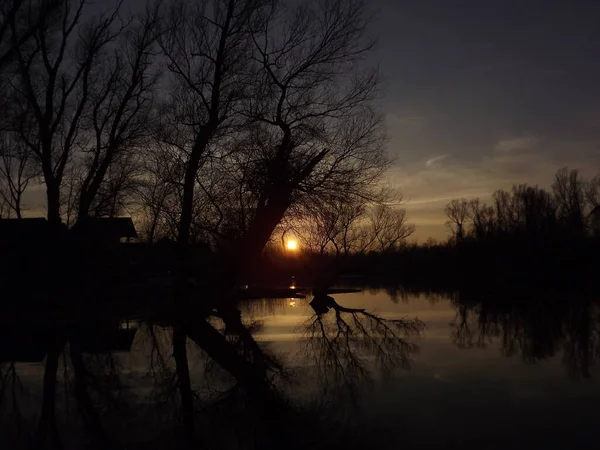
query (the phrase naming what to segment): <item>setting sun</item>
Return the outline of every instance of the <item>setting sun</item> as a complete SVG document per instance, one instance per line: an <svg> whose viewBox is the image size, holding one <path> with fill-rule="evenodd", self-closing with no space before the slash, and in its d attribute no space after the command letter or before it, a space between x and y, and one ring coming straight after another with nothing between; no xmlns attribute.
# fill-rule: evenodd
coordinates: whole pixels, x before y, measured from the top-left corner
<svg viewBox="0 0 600 450"><path fill-rule="evenodd" d="M286 243L286 248L291 251L296 251L298 248L298 244L296 240L288 240Z"/></svg>

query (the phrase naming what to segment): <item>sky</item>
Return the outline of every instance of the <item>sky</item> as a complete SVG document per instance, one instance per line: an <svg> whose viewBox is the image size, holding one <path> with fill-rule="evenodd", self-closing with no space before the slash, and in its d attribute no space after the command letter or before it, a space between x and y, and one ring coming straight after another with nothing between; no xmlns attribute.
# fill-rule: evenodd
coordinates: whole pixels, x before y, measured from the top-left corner
<svg viewBox="0 0 600 450"><path fill-rule="evenodd" d="M550 187L555 170L563 166L579 169L585 178L600 173L600 2L589 0L372 0L375 11L374 29L379 37L375 57L379 64L384 82L384 95L381 101L385 112L388 132L388 149L397 161L389 174L390 180L402 190L410 221L416 224L415 238L422 242L430 236L441 240L448 235L443 210L449 200L462 197L488 199L495 189L509 188L517 182Z"/></svg>

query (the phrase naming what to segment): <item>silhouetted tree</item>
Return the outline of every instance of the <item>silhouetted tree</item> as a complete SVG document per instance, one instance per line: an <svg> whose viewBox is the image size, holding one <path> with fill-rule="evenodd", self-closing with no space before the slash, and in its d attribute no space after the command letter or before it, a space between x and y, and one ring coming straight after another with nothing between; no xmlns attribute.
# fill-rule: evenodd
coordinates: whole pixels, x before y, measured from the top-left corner
<svg viewBox="0 0 600 450"><path fill-rule="evenodd" d="M48 21L55 12L60 6L61 0L0 0L0 75L14 59L19 48L25 45L33 38L35 34L45 21Z"/></svg>
<svg viewBox="0 0 600 450"><path fill-rule="evenodd" d="M577 170L569 170L565 167L557 171L552 187L558 210L558 218L566 233L571 234L574 238L579 238L583 237L585 233L584 214L585 208L584 185Z"/></svg>
<svg viewBox="0 0 600 450"><path fill-rule="evenodd" d="M456 242L460 242L464 239L465 233L465 223L468 218L470 213L469 202L465 199L455 199L446 205L445 209L445 213L448 218L447 224L452 230Z"/></svg>
<svg viewBox="0 0 600 450"><path fill-rule="evenodd" d="M589 212L587 218L587 223L592 235L596 237L600 237L600 175L596 175L586 186L585 193Z"/></svg>
<svg viewBox="0 0 600 450"><path fill-rule="evenodd" d="M31 180L36 176L31 159L31 154L28 148L15 137L13 133L6 132L0 134L0 194L2 203L6 206L6 216L13 214L19 219L22 218L23 204L23 195Z"/></svg>
<svg viewBox="0 0 600 450"><path fill-rule="evenodd" d="M303 247L317 254L332 253L346 256L357 253L374 252L386 253L396 249L414 232L414 225L407 223L406 211L402 208L395 208L383 202L394 199L397 203L401 202L401 197L392 195L385 190L374 195L378 200L369 205L364 198L329 199L325 202L315 203L307 208L302 210L300 224L293 227L303 241Z"/></svg>
<svg viewBox="0 0 600 450"><path fill-rule="evenodd" d="M548 238L555 232L556 226L556 207L551 195L544 190L537 187L523 185L513 187L513 202L517 211L515 214L516 222L515 226L519 231L523 232L531 238L539 237L544 238Z"/></svg>
<svg viewBox="0 0 600 450"><path fill-rule="evenodd" d="M424 327L423 323L418 320L385 319L361 309L345 308L329 297L332 313L316 314L305 322L304 328L306 342L304 350L305 356L314 362L318 378L326 394L329 389L343 390L345 394L353 395L362 382L370 379L373 369L378 369L380 374L386 374L398 367L409 368L411 355L417 351L417 347L410 339L420 334ZM374 364L369 368L368 358L375 357Z"/></svg>
<svg viewBox="0 0 600 450"><path fill-rule="evenodd" d="M192 224L195 191L199 169L216 147L210 145L218 133L235 125L239 117L235 114L241 100L246 94L245 81L249 75L250 21L261 3L251 0L230 1L217 1L211 8L207 5L195 6L181 1L173 2L169 8L165 30L159 42L166 60L170 76L169 107L163 121L160 139L171 148L173 152L180 153L184 172L178 239L181 246L187 245Z"/></svg>
<svg viewBox="0 0 600 450"><path fill-rule="evenodd" d="M302 241L302 247L308 252L321 255L325 254L327 250L331 250L331 246L335 247L336 237L341 231L341 226L339 214L341 207L340 205L323 204L313 208L313 214L304 219L303 223L295 228ZM334 249L339 255L339 250L335 248Z"/></svg>
<svg viewBox="0 0 600 450"><path fill-rule="evenodd" d="M127 29L116 38L118 47L111 57L105 59L103 70L94 78L94 85L89 90L89 111L86 110L83 125L91 130L91 144L83 146L81 183L77 190L79 196L78 209L78 220L83 220L93 211L95 216L115 216L123 202L123 195L131 194L134 186L130 186L141 167L134 151L147 143L147 138L153 123L153 104L158 76L155 58L157 51L156 44L159 34L159 4L148 3L144 13L130 19Z"/></svg>
<svg viewBox="0 0 600 450"><path fill-rule="evenodd" d="M480 202L480 199L477 198L470 201L470 215L472 222L472 230L475 238L479 240L483 240L494 236L496 229L496 213L493 207Z"/></svg>
<svg viewBox="0 0 600 450"><path fill-rule="evenodd" d="M498 190L493 193L494 208L496 213L497 227L497 233L502 236L510 233L514 223L518 220L515 216L515 209L513 206L513 200L509 192L502 190Z"/></svg>
<svg viewBox="0 0 600 450"><path fill-rule="evenodd" d="M101 67L101 51L120 34L122 27L117 25L119 7L105 15L82 23L82 16L86 1L73 2L66 0L61 5L60 15L55 24L42 17L35 33L35 39L24 46L15 49L18 71L18 91L26 108L17 126L21 137L36 157L46 186L48 219L53 224L61 223L61 188L65 171L81 138L81 127L98 71ZM18 26L12 25L11 30L13 36L18 34Z"/></svg>
<svg viewBox="0 0 600 450"><path fill-rule="evenodd" d="M374 242L374 248L383 253L393 250L398 244L402 242L414 232L415 226L407 223L406 211L403 209L395 209L387 205L377 205L371 211L369 215L369 233L375 237Z"/></svg>

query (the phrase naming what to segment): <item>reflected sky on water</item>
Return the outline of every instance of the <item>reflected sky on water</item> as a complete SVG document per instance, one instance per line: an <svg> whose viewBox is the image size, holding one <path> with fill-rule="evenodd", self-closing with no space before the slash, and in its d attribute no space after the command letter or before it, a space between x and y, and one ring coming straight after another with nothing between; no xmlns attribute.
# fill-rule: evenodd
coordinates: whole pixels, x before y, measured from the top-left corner
<svg viewBox="0 0 600 450"><path fill-rule="evenodd" d="M598 352L599 309L597 303L587 299L569 298L564 304L533 298L534 294L516 298L513 306L510 294L502 307L471 299L463 302L458 295L420 294L392 295L384 290L366 290L360 293L335 296L338 303L348 307L363 307L389 318L419 318L427 326L415 341L419 348L409 371L397 370L392 378L364 392L360 405L361 426L372 433L374 446L397 448L389 442L401 442L414 448L474 446L480 448L595 448L597 407L600 401L600 386L594 365ZM273 341L273 346L293 361L298 347L297 339L302 323L313 313L307 300L259 300L247 306L252 318L263 321L263 327L257 335L261 340ZM531 306L520 306L527 300Z"/></svg>
<svg viewBox="0 0 600 450"><path fill-rule="evenodd" d="M436 294L429 293L410 294L395 290L366 289L362 292L335 295L336 302L347 308L364 308L384 318L420 319L426 327L413 339L417 351L409 355L411 369L396 368L384 379L374 376L375 382L361 386L353 402L342 406L352 427L346 433L370 433L369 440L374 448L396 448L399 440L413 448L452 448L466 445L479 448L594 448L596 410L600 400L600 386L595 362L599 354L600 320L598 297L572 294L564 301L533 294L507 296L500 302L481 295ZM241 306L246 323L258 323L254 337L287 364L296 379L284 389L290 395L304 398L305 393L318 393L316 382L306 370L307 361L302 350L306 341L306 325L314 315L308 299L274 299L249 301ZM173 369L170 344L170 330L155 326L151 334L147 324L132 322L130 326L139 327L130 352L113 352L109 365L104 357L89 360L105 371L109 366L119 374L122 398L130 402L151 405L157 394L157 378ZM40 398L44 363L17 363L16 368L24 392L20 406L22 414L36 416ZM209 384L204 378L206 358L191 342L188 351L193 387L203 394L230 387L231 381L226 376ZM114 424L127 419L107 418Z"/></svg>

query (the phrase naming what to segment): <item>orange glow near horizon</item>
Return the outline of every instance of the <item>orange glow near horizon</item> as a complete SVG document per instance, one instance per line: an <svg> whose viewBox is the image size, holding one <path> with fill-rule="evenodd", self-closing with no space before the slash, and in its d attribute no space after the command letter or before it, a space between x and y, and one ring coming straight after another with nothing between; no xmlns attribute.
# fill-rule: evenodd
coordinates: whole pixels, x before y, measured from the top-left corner
<svg viewBox="0 0 600 450"><path fill-rule="evenodd" d="M297 251L298 249L298 242L295 240L291 239L286 241L286 249L290 251Z"/></svg>

